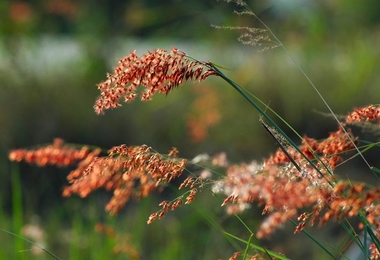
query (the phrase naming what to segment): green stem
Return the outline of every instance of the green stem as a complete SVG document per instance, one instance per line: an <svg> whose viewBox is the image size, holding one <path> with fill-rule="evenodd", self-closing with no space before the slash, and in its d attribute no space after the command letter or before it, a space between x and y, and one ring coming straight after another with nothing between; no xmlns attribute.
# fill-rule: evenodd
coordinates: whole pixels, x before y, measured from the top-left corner
<svg viewBox="0 0 380 260"><path fill-rule="evenodd" d="M217 68L214 64L210 63L207 64L223 79L229 84L245 98L267 121L269 121L272 126L289 142L291 146L299 152L304 159L308 161L313 168L323 177L325 177L318 167L301 151L298 147L288 136L273 120L273 119L269 117L267 113L259 106L244 92L240 86L229 78ZM328 180L327 181L332 187L335 185Z"/></svg>
<svg viewBox="0 0 380 260"><path fill-rule="evenodd" d="M284 256L274 252L267 250L266 249L262 247L251 243L249 245L248 241L245 240L231 234L225 231L223 231L224 234L234 239L250 246L250 247L262 252L263 252L269 255L278 258L276 259L285 260L290 260L289 258L285 257Z"/></svg>
<svg viewBox="0 0 380 260"><path fill-rule="evenodd" d="M11 170L12 192L12 202L13 224L13 233L14 233L16 237L18 237L17 235L20 231L22 227L23 223L23 219L22 198L22 192L20 176L19 165L15 163L11 163ZM25 249L24 240L18 239L15 242L15 252L20 252L24 250ZM18 259L26 259L24 254L20 254Z"/></svg>

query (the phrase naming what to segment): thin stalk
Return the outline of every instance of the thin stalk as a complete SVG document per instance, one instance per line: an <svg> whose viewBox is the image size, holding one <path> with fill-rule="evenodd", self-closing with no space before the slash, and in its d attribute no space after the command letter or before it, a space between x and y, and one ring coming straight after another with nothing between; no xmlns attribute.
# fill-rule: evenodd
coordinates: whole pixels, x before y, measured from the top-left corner
<svg viewBox="0 0 380 260"><path fill-rule="evenodd" d="M12 192L12 202L13 224L13 233L11 232L5 232L14 234L15 238L19 236L15 234L19 232L20 232L21 229L23 224L23 218L22 195L21 180L20 178L19 165L15 163L11 163L11 170ZM20 240L18 239L15 243L15 251L18 252L22 251L24 248L24 240ZM24 254L20 255L20 259L25 259L25 255Z"/></svg>
<svg viewBox="0 0 380 260"><path fill-rule="evenodd" d="M249 246L251 243L252 237L253 239L254 234L252 233L249 238L247 243L246 248L243 255L243 260L247 259L248 252L249 250Z"/></svg>
<svg viewBox="0 0 380 260"><path fill-rule="evenodd" d="M292 146L299 152L304 159L308 161L313 168L323 177L325 177L318 167L308 158L288 136L273 120L273 119L269 117L265 111L260 107L248 96L246 94L238 84L233 81L229 78L217 68L214 64L210 63L207 64L223 79L242 95L264 118L270 122L270 123L290 144ZM335 185L328 180L327 181L332 187Z"/></svg>
<svg viewBox="0 0 380 260"><path fill-rule="evenodd" d="M364 235L363 244L364 242L364 248L363 252L364 252L365 259L369 259L368 254L368 246L369 248L368 239L368 226L365 226L363 231Z"/></svg>
<svg viewBox="0 0 380 260"><path fill-rule="evenodd" d="M345 230L351 237L355 244L363 251L365 247L364 246L358 235L355 230L352 226L350 222L346 219L345 220L341 225Z"/></svg>
<svg viewBox="0 0 380 260"><path fill-rule="evenodd" d="M380 252L380 242L378 238L374 233L371 227L367 227L367 231L369 235L371 238L371 240L375 245L378 251L379 250Z"/></svg>
<svg viewBox="0 0 380 260"><path fill-rule="evenodd" d="M255 249L259 251L268 253L270 256L275 257L277 258L275 259L286 260L290 260L290 258L284 257L284 256L274 252L267 250L266 249L262 247L251 243L252 244L249 244L250 247ZM224 234L234 239L243 243L248 244L248 241L247 241L229 233L225 231L223 231Z"/></svg>
<svg viewBox="0 0 380 260"><path fill-rule="evenodd" d="M303 233L307 236L321 248L330 256L334 259L338 260L337 259L324 245L323 245L308 232L304 230L302 230L302 234ZM297 223L293 220L290 221L295 225L297 225Z"/></svg>
<svg viewBox="0 0 380 260"><path fill-rule="evenodd" d="M286 149L283 145L276 137L269 127L262 121L261 123L262 125L267 131L276 141L279 145L281 149L292 163L301 174L302 174L302 169L300 167L290 155Z"/></svg>
<svg viewBox="0 0 380 260"><path fill-rule="evenodd" d="M0 229L0 231L8 234L20 239L21 240L25 241L34 246L35 246L43 251L55 259L60 260L60 258L51 252L42 247L30 240L26 238L12 232L2 229Z"/></svg>

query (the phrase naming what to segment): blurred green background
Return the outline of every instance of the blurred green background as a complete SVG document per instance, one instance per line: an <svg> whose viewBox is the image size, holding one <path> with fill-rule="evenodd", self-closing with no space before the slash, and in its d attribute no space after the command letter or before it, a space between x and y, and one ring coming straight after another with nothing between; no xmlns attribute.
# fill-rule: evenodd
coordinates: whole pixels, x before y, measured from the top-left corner
<svg viewBox="0 0 380 260"><path fill-rule="evenodd" d="M137 145L147 144L163 154L175 145L183 157L192 158L201 153L213 154L225 151L232 162L260 160L275 150L277 146L260 125L258 113L221 79L211 78L200 84L187 83L167 96L155 96L152 102L144 103L137 101L99 116L94 115L93 105L98 93L96 86L117 63L117 59L136 49L140 55L152 49L177 47L196 59L212 61L228 69L225 73L272 107L300 133L320 139L336 129L334 121L317 113L328 111L315 92L281 48L260 52L255 47L243 45L236 40L240 32L232 30L215 30L210 25L261 27L254 17L233 15L234 6L220 1L143 1L89 0L12 1L2 0L0 6L0 172L3 181L0 184L1 199L0 228L19 234L26 225L32 223L42 228L45 233L46 248L63 259L108 259L112 254L113 240L93 230L97 222L115 225L119 233L130 234L130 242L136 246L143 259L228 259L236 250L217 228L212 227L203 215L216 219L228 231L247 240L249 235L234 218L226 216L218 200L205 191L196 200L193 207L182 207L159 222L146 226L147 217L158 209L157 205L163 198L170 199L175 197L175 191L166 191L158 196L138 203L132 203L116 218L108 217L103 208L110 194L98 192L86 199L61 197L61 189L66 183L65 176L70 169L40 168L24 164L10 164L6 155L12 149L52 142L54 137L60 137L68 142L88 144L109 148L119 144ZM337 0L333 1L269 0L248 2L257 15L266 22L303 68L337 114L344 114L354 107L379 102L380 60L380 2L376 0ZM292 236L292 225L274 235L270 241L263 241L271 249L280 251L295 259L301 259L320 249L301 235ZM46 254L34 256L28 243L1 231L0 259L52 259ZM243 214L244 220L255 229L260 220L260 208ZM327 243L341 243L324 234L320 239ZM369 157L371 163L376 164L377 156ZM334 227L327 232L338 232L339 227ZM304 246L302 250L296 246L301 240ZM121 254L119 259L125 259L127 254Z"/></svg>

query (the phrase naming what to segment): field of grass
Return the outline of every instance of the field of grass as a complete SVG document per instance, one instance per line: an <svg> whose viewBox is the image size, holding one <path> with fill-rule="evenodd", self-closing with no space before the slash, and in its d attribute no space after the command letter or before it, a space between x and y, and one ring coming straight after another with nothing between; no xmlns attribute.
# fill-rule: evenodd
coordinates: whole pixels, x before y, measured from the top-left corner
<svg viewBox="0 0 380 260"><path fill-rule="evenodd" d="M266 108L273 109L300 134L322 140L337 128L330 112L295 63L289 58L289 53L310 78L340 120L353 108L379 103L380 57L378 28L356 26L347 34L347 30L337 30L335 34L329 32L328 21L339 25L339 19L321 16L308 17L311 27L300 24L294 29L290 20L274 29L290 53L276 48L261 53L250 46L234 44L230 41L214 40L213 36L226 32L229 38L234 35L232 31L214 30L211 36L201 40L168 38L164 40L115 37L104 41L94 38L37 37L33 38L21 37L16 42L0 41L0 53L5 58L0 61L0 75L3 81L0 87L0 175L4 181L0 185L0 259L227 259L237 251L245 252L250 244L265 253L264 247L292 259L331 259L328 250L337 255L349 246L354 236L338 223L329 223L321 229L317 226L306 228L310 235L303 233L293 235L295 225L289 221L267 238L256 240L250 231L256 232L263 220L263 205L252 207L237 216L227 214L224 206L220 207L225 197L206 188L200 192L192 203L166 213L164 218L147 225L148 216L162 208L158 204L164 200L170 201L184 194L176 188L183 178L138 201L130 201L117 216L112 217L103 209L112 196L112 191L99 190L84 199L74 195L67 198L61 197L63 188L67 184L66 176L73 168L40 167L8 161L8 152L17 148L37 149L59 136L69 143L86 144L107 149L119 144L136 145L146 144L163 154L174 146L180 150L180 157L191 159L205 152L211 156L225 151L231 165L267 158L277 150L280 142L268 133L260 121L263 115L257 111L220 77L209 78L200 84L188 82L171 91L169 95L155 96L153 102L134 102L100 116L94 115L93 104L99 94L96 87L116 63L117 59L136 49L139 54L158 48L178 47L197 60L210 61L221 66L224 74L266 104L264 115L271 114ZM376 169L380 168L378 161L378 128L353 127L354 134L360 135L361 149L366 150L365 157L373 168L369 169L358 156L347 161L333 172L335 176L350 182L363 181L369 184L377 183ZM288 136L298 145L302 140L277 117L274 121L286 131L280 136ZM356 228L360 218L349 223Z"/></svg>

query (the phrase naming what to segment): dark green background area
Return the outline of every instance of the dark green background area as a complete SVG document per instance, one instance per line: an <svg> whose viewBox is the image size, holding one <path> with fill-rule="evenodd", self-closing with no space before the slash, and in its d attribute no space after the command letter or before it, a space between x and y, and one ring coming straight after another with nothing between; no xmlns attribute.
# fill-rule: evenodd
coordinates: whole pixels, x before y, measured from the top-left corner
<svg viewBox="0 0 380 260"><path fill-rule="evenodd" d="M58 136L69 142L94 145L107 148L124 143L131 145L147 144L163 154L175 145L183 157L192 158L201 153L213 154L225 151L232 162L262 160L278 147L260 125L258 113L229 86L218 78L208 78L201 86L215 88L220 102L221 123L209 129L208 138L200 143L191 142L186 124L191 105L198 97L189 81L166 96L155 96L151 102L143 103L137 100L100 116L94 115L93 104L99 93L96 86L117 63L117 59L136 49L139 54L155 49L177 47L196 59L211 61L229 69L224 73L267 103L299 132L319 139L337 129L334 120L317 112L328 113L326 107L289 57L280 47L260 53L258 48L241 44L236 40L241 32L234 30L215 30L211 25L263 27L253 16L237 16L232 12L239 7L219 1L70 1L39 1L1 1L0 6L0 177L1 228L18 233L21 227L37 215L40 224L48 233L48 249L66 259L103 259L111 254L111 245L92 229L97 221L112 223L131 235L146 259L207 259L228 258L235 250L217 229L213 228L203 216L209 214L228 231L247 240L249 235L234 218L226 216L218 200L207 191L203 191L193 207L184 207L151 226L145 226L146 218L158 208L161 197L174 198L176 193L162 194L137 204L133 203L116 219L109 219L102 209L110 195L100 192L85 200L74 197L67 199L61 198L61 189L66 183L65 176L70 169L39 168L21 163L13 173L6 156L11 149L48 143ZM355 107L379 103L380 61L380 2L375 0L355 1L283 1L248 1L256 15L268 25L310 77L336 114L344 114ZM284 242L285 238L293 238L291 224L274 235L273 243L268 243L269 248L283 252L296 259L319 250L310 240L310 250L298 249L295 244L305 241L305 237L295 236L296 242ZM0 248L0 256L30 259L30 253L17 253L17 248L30 248L27 244L21 246L16 238L2 233L0 241L6 241ZM20 174L22 205L18 204L22 213L18 223L15 219L14 174ZM260 222L260 209L254 207L242 217L254 230ZM370 163L376 166L378 158L376 153L368 156ZM322 235L320 239L330 244L331 237ZM63 238L65 233L70 233L71 239Z"/></svg>

